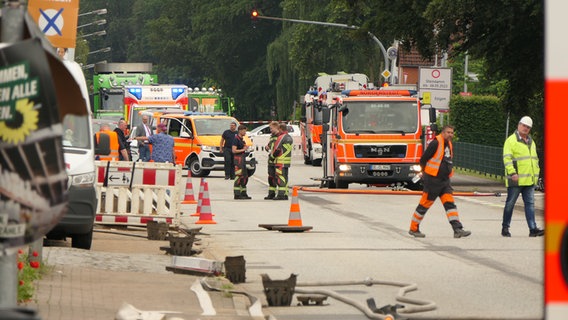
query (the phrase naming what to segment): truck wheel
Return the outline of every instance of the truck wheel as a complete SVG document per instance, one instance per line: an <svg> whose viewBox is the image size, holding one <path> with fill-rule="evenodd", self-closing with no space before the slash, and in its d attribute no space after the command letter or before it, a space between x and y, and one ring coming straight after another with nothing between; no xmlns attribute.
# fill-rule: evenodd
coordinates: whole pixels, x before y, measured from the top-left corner
<svg viewBox="0 0 568 320"><path fill-rule="evenodd" d="M90 250L92 242L93 233L93 229L91 231L85 234L78 234L72 235L72 247L75 248L81 249Z"/></svg>
<svg viewBox="0 0 568 320"><path fill-rule="evenodd" d="M340 189L348 189L349 182L343 181L338 179L337 176L334 178L334 182L335 188Z"/></svg>
<svg viewBox="0 0 568 320"><path fill-rule="evenodd" d="M313 166L321 166L322 164L322 159L320 158L321 159L316 159L311 161L311 162Z"/></svg>
<svg viewBox="0 0 568 320"><path fill-rule="evenodd" d="M192 157L189 161L188 166L191 171L192 177L204 177L210 174L210 170L206 170L202 169L202 168L197 157Z"/></svg>

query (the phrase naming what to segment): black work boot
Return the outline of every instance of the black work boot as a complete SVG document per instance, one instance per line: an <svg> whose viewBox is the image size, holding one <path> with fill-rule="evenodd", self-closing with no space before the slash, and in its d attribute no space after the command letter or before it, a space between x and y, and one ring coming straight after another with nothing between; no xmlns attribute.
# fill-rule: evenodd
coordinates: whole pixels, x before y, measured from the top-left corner
<svg viewBox="0 0 568 320"><path fill-rule="evenodd" d="M426 236L426 235L422 233L419 229L415 230L417 231L411 230L410 229L408 233L413 236L417 238L425 238Z"/></svg>
<svg viewBox="0 0 568 320"><path fill-rule="evenodd" d="M507 227L503 227L501 233L502 236L505 237L511 237L511 233L509 232L509 228Z"/></svg>
<svg viewBox="0 0 568 320"><path fill-rule="evenodd" d="M264 196L264 200L270 200L275 198L275 193L271 192L269 192L269 193L265 198Z"/></svg>
<svg viewBox="0 0 568 320"><path fill-rule="evenodd" d="M279 195L275 197L274 196L273 200L288 200L288 196L286 195Z"/></svg>
<svg viewBox="0 0 568 320"><path fill-rule="evenodd" d="M241 192L240 198L241 196L241 199L245 200L252 199L246 192L242 193Z"/></svg>
<svg viewBox="0 0 568 320"><path fill-rule="evenodd" d="M471 231L467 231L462 228L458 228L460 229L454 229L454 238L459 238L466 237L470 235L471 235Z"/></svg>
<svg viewBox="0 0 568 320"><path fill-rule="evenodd" d="M544 230L540 229L537 226L537 228L530 230L529 237L534 237L543 236L545 232Z"/></svg>

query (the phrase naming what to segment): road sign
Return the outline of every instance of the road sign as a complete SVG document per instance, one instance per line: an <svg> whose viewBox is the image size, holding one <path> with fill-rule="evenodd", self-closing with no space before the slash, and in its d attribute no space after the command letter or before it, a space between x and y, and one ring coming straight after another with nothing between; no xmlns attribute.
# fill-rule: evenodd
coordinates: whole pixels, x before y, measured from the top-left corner
<svg viewBox="0 0 568 320"><path fill-rule="evenodd" d="M54 47L71 48L75 48L76 41L77 25L79 6L79 0L67 0L63 1L45 0L29 0L28 5L28 12L33 19L38 25L41 31L45 34L47 38Z"/></svg>
<svg viewBox="0 0 568 320"><path fill-rule="evenodd" d="M132 174L131 172L131 168L119 167L109 167L107 172L108 180L107 185L110 186L129 186L130 184Z"/></svg>
<svg viewBox="0 0 568 320"><path fill-rule="evenodd" d="M380 74L386 79L387 79L391 76L391 72L387 70L385 70Z"/></svg>
<svg viewBox="0 0 568 320"><path fill-rule="evenodd" d="M430 104L435 108L440 111L447 110L449 109L449 103L451 95L451 91L447 90L431 90L427 91L421 89L419 94L423 99L422 103L427 104L424 100L424 96L429 96Z"/></svg>
<svg viewBox="0 0 568 320"><path fill-rule="evenodd" d="M431 104L434 108L441 109L449 109L449 103L451 95L452 83L452 68L430 67L420 67L419 76L419 86L420 96L423 97L425 92L429 92L431 96Z"/></svg>
<svg viewBox="0 0 568 320"><path fill-rule="evenodd" d="M423 92L422 95L422 103L425 104L431 104L431 92Z"/></svg>
<svg viewBox="0 0 568 320"><path fill-rule="evenodd" d="M452 68L420 67L419 82L419 89L445 90L451 90L452 78Z"/></svg>

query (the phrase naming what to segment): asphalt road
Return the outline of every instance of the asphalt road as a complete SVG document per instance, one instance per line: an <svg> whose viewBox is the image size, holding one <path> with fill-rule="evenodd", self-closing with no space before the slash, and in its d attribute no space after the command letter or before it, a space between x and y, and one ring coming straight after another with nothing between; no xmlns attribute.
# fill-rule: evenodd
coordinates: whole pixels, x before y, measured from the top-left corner
<svg viewBox="0 0 568 320"><path fill-rule="evenodd" d="M284 233L260 228L258 224L287 224L292 207L290 201L267 201L262 199L267 194L265 156L259 152L259 167L247 186L252 200L238 201L232 200L232 182L223 180L219 172L205 179L209 185L212 213L217 224L207 226L205 231L208 235L202 242L208 253L220 261L226 256L244 255L247 267L247 280L243 287L251 294L264 298L261 274L268 274L271 279L286 279L292 274L297 274L298 288L309 291L331 290L364 306L368 298L375 298L377 306L403 304L407 310L420 309L416 305L402 302L396 298L402 284L414 284L418 290L405 293L406 297L427 301L436 310L403 314L410 318L451 319L541 319L543 315L543 237L530 239L522 210L515 210L511 229L512 239L499 236L504 196L471 196L455 197L464 227L472 232L472 236L455 240L439 200L430 210L420 228L428 236L424 239L414 239L407 234L411 215L419 200L419 195L377 195L300 192L297 198L303 225L313 227L312 231L301 233ZM298 302L295 298L291 307L266 307L266 311L278 319L365 319L361 311L350 305L329 297L323 306L297 306ZM291 171L290 184L317 187L321 168L304 165L300 156L296 153ZM455 186L456 190L489 193L506 191L502 185L488 180L457 175ZM363 285L337 285L352 282L360 282L369 278L378 281L397 284L367 287ZM542 214L543 194L537 192L537 223L542 227L544 223ZM350 189L367 188L366 186L350 185ZM190 225L196 220L186 217L185 222Z"/></svg>

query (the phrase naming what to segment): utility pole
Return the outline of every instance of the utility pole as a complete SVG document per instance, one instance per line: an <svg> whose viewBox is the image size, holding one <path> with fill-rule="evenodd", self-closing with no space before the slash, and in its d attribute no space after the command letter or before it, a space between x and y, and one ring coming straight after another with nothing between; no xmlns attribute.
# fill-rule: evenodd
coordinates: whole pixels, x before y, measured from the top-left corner
<svg viewBox="0 0 568 320"><path fill-rule="evenodd" d="M336 23L325 22L304 20L283 18L265 16L261 16L256 9L252 11L252 19L261 19L282 21L286 21L296 23L310 24L327 26L343 28L355 30L359 30L361 27L351 25ZM384 46L374 34L368 31L367 33L370 38L378 45L382 53L384 60L385 66L385 70L389 70L389 60L387 56L387 52ZM388 77L384 77L387 82L389 82L392 76L392 72Z"/></svg>

